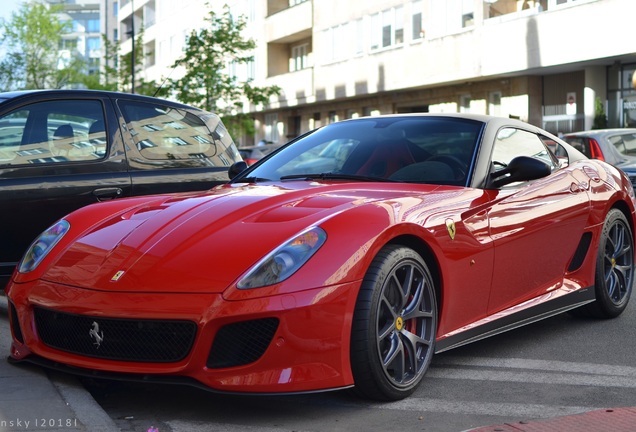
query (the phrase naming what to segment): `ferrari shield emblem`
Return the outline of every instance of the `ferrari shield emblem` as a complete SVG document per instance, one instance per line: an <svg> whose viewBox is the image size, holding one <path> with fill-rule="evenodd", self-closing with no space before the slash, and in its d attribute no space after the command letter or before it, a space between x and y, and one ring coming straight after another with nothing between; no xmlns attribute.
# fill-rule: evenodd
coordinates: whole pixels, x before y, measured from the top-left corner
<svg viewBox="0 0 636 432"><path fill-rule="evenodd" d="M456 230L454 222L452 219L446 219L446 225L448 233L452 241L453 240L454 240L456 232Z"/></svg>
<svg viewBox="0 0 636 432"><path fill-rule="evenodd" d="M115 282L119 280L124 273L123 269L115 273L111 279L112 282Z"/></svg>

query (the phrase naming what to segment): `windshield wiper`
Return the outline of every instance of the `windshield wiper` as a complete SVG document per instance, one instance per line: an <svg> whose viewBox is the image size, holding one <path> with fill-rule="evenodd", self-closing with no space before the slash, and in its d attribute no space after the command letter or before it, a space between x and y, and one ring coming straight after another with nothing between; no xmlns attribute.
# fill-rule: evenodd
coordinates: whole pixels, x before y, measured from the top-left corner
<svg viewBox="0 0 636 432"><path fill-rule="evenodd" d="M307 180L349 180L355 181L378 182L393 182L393 180L381 177L368 176L348 174L338 173L315 173L313 174L298 174L282 176L280 179L281 181L288 180L300 179Z"/></svg>

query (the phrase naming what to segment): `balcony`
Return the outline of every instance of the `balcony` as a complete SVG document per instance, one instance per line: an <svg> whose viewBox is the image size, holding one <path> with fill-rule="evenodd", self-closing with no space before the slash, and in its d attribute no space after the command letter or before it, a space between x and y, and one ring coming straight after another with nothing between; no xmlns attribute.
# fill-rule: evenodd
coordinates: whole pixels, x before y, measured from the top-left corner
<svg viewBox="0 0 636 432"><path fill-rule="evenodd" d="M266 19L265 30L265 39L267 43L275 42L278 43L288 43L300 40L311 36L313 27L313 11L312 6L313 2L307 1L280 11L270 16Z"/></svg>

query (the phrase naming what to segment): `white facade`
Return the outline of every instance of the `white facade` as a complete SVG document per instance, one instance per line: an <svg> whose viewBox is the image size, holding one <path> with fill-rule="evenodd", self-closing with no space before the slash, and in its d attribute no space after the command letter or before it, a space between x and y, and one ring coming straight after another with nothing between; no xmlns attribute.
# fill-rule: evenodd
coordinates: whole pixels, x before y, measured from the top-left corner
<svg viewBox="0 0 636 432"><path fill-rule="evenodd" d="M636 114L628 108L636 105L636 96L631 85L632 74L636 67L636 51L632 29L636 6L633 0L358 0L227 0L233 12L243 14L248 20L247 36L256 39L255 64L249 74L254 77L256 85L277 85L283 90L267 107L250 107L258 123L257 137L237 137L241 143L248 144L262 138L280 142L325 123L357 116L402 112L474 112L517 117L556 133L591 128L594 117L594 103L597 97L602 101L612 126L635 125ZM180 54L187 34L202 25L207 12L205 0L125 0L121 2L119 19L125 27L133 11L138 25L145 23L144 49L151 54L145 64L146 78L157 80L180 73L169 68ZM219 10L225 2L213 0L210 4ZM131 49L125 40L122 52Z"/></svg>
<svg viewBox="0 0 636 432"><path fill-rule="evenodd" d="M103 0L84 0L80 3L72 2L68 2L61 0L48 0L47 3L54 5L62 5L63 11L59 17L61 21L71 22L71 27L70 32L63 34L61 40L60 53L61 61L69 59L73 56L78 54L82 56L87 60L88 67L87 74L98 74L102 57L101 42L101 20L100 5Z"/></svg>

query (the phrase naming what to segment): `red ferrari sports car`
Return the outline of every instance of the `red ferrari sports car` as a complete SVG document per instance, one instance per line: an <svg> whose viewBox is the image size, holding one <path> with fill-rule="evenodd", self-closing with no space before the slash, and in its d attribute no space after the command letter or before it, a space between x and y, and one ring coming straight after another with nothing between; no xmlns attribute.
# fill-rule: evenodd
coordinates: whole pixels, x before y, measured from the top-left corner
<svg viewBox="0 0 636 432"><path fill-rule="evenodd" d="M589 159L553 135L520 121L476 115L417 114L358 118L334 123L300 137L248 168L241 161L230 168L231 181L204 192L120 199L87 206L59 220L32 243L6 289L12 333L11 362L27 361L73 373L94 376L190 383L216 391L264 394L306 392L351 388L365 399L398 400L412 394L421 383L434 354L563 312L607 318L618 317L629 303L634 274L635 195L629 179L611 164Z"/></svg>

